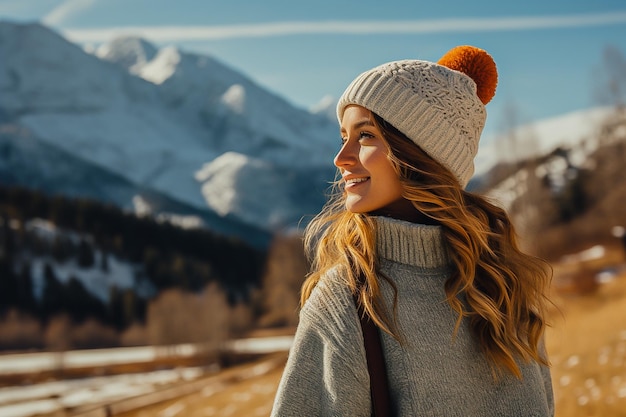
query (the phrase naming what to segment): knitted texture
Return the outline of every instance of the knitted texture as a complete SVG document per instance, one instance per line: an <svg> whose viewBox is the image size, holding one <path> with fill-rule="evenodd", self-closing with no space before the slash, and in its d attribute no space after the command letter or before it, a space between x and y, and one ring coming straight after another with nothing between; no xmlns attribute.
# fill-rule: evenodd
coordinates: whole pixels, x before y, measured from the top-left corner
<svg viewBox="0 0 626 417"><path fill-rule="evenodd" d="M474 172L474 158L478 150L478 144L486 119L485 107L476 93L476 83L467 75L432 62L416 60L403 60L386 63L361 74L349 85L339 100L337 108L337 113L340 123L346 106L354 104L364 107L380 116L409 138L428 154L455 174L462 187L466 186Z"/></svg>
<svg viewBox="0 0 626 417"><path fill-rule="evenodd" d="M518 361L524 379L506 373L497 382L492 378L491 369L465 319L455 337L454 332L457 316L447 302L444 284L454 270L441 227L420 225L376 216L377 253L381 271L397 288L397 324L407 342L403 346L384 332L382 343L389 380L390 394L398 416L494 417L509 416L548 417L554 415L550 369L535 362ZM370 416L370 386L360 325L355 305L340 268L335 268L320 281L303 307L293 346L274 403L272 417L311 416ZM395 298L392 286L381 279L383 298L386 305L390 310Z"/></svg>

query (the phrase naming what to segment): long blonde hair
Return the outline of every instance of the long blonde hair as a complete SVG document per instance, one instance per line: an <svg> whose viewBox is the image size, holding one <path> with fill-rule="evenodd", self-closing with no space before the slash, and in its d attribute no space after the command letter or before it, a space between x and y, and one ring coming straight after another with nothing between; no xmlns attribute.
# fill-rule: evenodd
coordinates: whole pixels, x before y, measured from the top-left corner
<svg viewBox="0 0 626 417"><path fill-rule="evenodd" d="M441 226L454 267L454 272L444 285L448 303L458 313L455 334L464 319L468 320L469 326L491 364L495 377L504 369L521 379L521 374L516 358L526 361L533 360L547 365L540 343L546 324L545 317L547 300L545 294L551 278L551 270L546 262L524 253L519 249L514 228L505 211L479 195L464 191L452 173L428 155L401 133L372 112L373 121L382 132L390 149L389 158L397 171L403 188L403 197L411 201L415 208ZM401 342L403 338L395 324L395 302L393 312L386 311L382 299L379 277L389 280L378 271L375 244L376 239L374 222L367 214L351 213L345 209L345 193L336 179L329 201L322 211L310 222L305 231L305 246L312 262L311 272L302 287L301 304L304 304L323 275L332 268L341 266L346 284L357 297L367 315L383 330Z"/></svg>

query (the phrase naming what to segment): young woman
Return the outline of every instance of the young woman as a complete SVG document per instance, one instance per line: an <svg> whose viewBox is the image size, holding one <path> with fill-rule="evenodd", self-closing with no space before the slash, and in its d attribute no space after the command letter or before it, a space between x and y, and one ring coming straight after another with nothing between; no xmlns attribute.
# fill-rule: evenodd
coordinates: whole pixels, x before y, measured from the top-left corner
<svg viewBox="0 0 626 417"><path fill-rule="evenodd" d="M485 106L495 94L497 75L495 64L486 51L468 46L454 48L437 63L413 60L389 62L357 76L340 98L337 109L341 130L342 146L334 161L341 175L334 196L307 228L305 241L312 257L312 272L303 286L300 322L274 405L273 416L369 416L371 412L370 381L356 303L380 330L391 401L397 416L553 416L553 399L549 368L542 343L545 320L545 291L550 279L549 268L541 261L518 250L514 231L505 211L464 189L473 173L473 162L486 117Z"/></svg>

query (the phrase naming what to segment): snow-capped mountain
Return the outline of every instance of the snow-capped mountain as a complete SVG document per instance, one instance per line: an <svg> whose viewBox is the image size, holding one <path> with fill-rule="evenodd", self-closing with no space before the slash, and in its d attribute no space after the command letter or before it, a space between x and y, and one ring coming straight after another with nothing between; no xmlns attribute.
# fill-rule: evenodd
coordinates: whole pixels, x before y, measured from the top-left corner
<svg viewBox="0 0 626 417"><path fill-rule="evenodd" d="M494 138L483 138L490 142L485 146L480 146L475 162L476 170L475 175L479 176L487 172L499 162L512 162L545 155L560 147L571 148L577 146L583 142L588 141L586 148L593 151L597 146L597 141L603 122L607 120L615 110L611 107L600 107L581 110L523 125Z"/></svg>
<svg viewBox="0 0 626 417"><path fill-rule="evenodd" d="M242 75L228 68L213 58L184 52L174 47L165 47L157 51L151 45L140 39L129 37L116 40L99 48L95 54L101 58L118 64L133 73L158 86L160 95L168 110L197 129L207 131L202 139L203 143L210 143L217 153L233 151L255 156L274 163L292 165L294 157L302 157L301 152L307 152L308 157L298 163L307 165L328 164L328 156L332 154L335 144L330 139L336 137L337 128L324 117L314 116L309 112L295 108L283 99L263 89Z"/></svg>
<svg viewBox="0 0 626 417"><path fill-rule="evenodd" d="M136 186L138 192L148 190L199 211L234 218L268 231L295 224L301 216L318 210L324 200L321 191L333 174L332 157L336 147L337 124L325 116L298 109L212 58L184 52L172 47L158 49L145 40L134 38L117 39L89 54L42 25L0 22L0 124L28 132L37 142ZM11 170L14 181L31 185L19 171L33 168L9 166L7 160L0 158L5 173ZM67 182L47 180L46 188L62 192ZM128 206L132 199L126 191L114 197L119 205ZM54 166L49 164L38 173L54 178ZM46 163L34 157L28 164Z"/></svg>

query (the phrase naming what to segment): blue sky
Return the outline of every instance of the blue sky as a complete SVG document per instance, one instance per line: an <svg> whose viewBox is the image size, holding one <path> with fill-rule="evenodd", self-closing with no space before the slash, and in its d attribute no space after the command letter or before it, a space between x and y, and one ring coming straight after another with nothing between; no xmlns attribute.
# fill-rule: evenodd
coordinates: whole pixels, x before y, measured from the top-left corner
<svg viewBox="0 0 626 417"><path fill-rule="evenodd" d="M78 43L97 44L125 34L140 35L158 45L177 45L188 51L211 55L300 107L310 107L327 95L338 97L350 81L360 72L387 61L410 58L436 60L450 48L463 44L476 45L490 52L498 65L500 80L496 96L488 107L489 116L486 131L490 133L510 127L511 120L505 116L507 109L514 108L517 122L522 123L599 105L595 93L601 85L604 49L608 46L616 47L626 57L626 4L623 0L487 1L380 1L364 0L356 1L322 0L302 2L277 0L0 0L0 19L19 21L41 21Z"/></svg>

